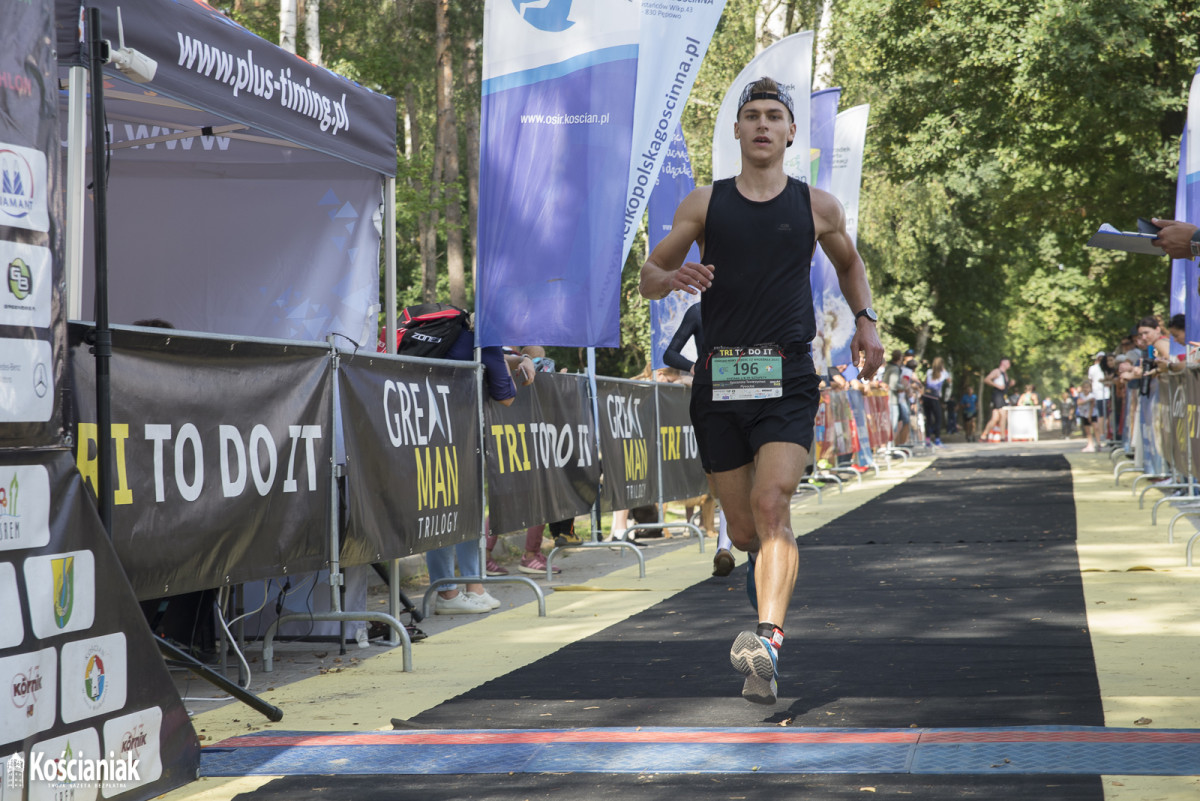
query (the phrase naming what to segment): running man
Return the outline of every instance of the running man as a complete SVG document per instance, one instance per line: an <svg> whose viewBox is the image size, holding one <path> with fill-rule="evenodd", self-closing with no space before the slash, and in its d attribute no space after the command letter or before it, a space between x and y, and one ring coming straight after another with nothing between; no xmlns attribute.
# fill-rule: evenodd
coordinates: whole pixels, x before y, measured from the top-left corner
<svg viewBox="0 0 1200 801"><path fill-rule="evenodd" d="M778 654L798 568L798 552L790 521L790 501L807 464L819 394L810 346L816 330L808 271L817 241L837 270L841 291L856 314L851 356L868 379L884 362L864 265L845 227L845 212L834 196L788 176L783 169L784 153L796 134L792 97L771 78L760 78L742 91L733 134L740 142L742 169L738 176L695 189L679 204L671 230L641 267L641 295L657 300L676 290L701 295L703 337L706 347L695 369L693 419L702 453L707 451L718 496L733 544L749 554L747 592L758 613L757 630L738 633L731 650L731 664L746 677L741 695L754 703L776 703ZM693 241L699 245L703 263L683 262Z"/></svg>

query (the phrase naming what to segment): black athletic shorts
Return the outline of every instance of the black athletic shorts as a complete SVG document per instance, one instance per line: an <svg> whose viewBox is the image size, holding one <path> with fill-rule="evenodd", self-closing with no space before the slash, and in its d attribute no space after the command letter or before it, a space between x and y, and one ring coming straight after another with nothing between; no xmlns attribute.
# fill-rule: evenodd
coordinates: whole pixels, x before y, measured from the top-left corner
<svg viewBox="0 0 1200 801"><path fill-rule="evenodd" d="M693 432L696 438L699 455L703 470L707 474L711 473L712 469L707 447L701 432L701 424L699 418L701 413L697 405L699 396L711 392L710 387L698 387L692 386L689 402L689 414L693 427Z"/></svg>
<svg viewBox="0 0 1200 801"><path fill-rule="evenodd" d="M992 395L992 410L999 409L1008 405L1004 393L1000 390L993 390Z"/></svg>
<svg viewBox="0 0 1200 801"><path fill-rule="evenodd" d="M819 380L815 373L786 379L784 383L784 396L772 399L735 401L713 401L711 386L694 387L689 408L705 472L723 472L741 467L752 462L758 449L769 442L791 442L811 451L814 435L814 422L820 401Z"/></svg>

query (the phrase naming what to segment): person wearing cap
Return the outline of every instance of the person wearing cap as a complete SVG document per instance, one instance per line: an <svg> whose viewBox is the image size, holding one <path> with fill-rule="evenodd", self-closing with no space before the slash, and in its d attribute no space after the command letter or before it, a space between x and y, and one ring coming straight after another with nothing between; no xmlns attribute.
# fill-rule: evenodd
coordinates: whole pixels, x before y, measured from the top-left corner
<svg viewBox="0 0 1200 801"><path fill-rule="evenodd" d="M1099 448L1101 443L1108 440L1108 421L1110 397L1110 390L1103 364L1107 357L1107 352L1101 351L1095 354L1092 365L1088 368L1087 377L1091 384L1093 401L1092 424L1091 429L1094 447Z"/></svg>
<svg viewBox="0 0 1200 801"><path fill-rule="evenodd" d="M740 142L741 173L693 190L678 206L670 233L654 248L641 269L640 292L645 297L659 300L675 290L699 295L706 353L697 360L690 411L701 450L707 450L720 503L725 511L732 543L749 554L747 593L758 612L758 628L738 634L729 655L734 668L745 677L741 695L749 701L771 705L777 701L777 665L787 611L798 571L798 551L790 520L790 501L807 465L820 393L810 350L816 327L809 272L815 245L819 242L836 270L842 292L856 317L850 355L862 374L869 377L884 363L865 267L846 228L845 211L834 196L784 173L784 154L796 134L792 97L775 80L763 77L747 85L741 94L732 134ZM700 246L701 262L684 262L693 241Z"/></svg>

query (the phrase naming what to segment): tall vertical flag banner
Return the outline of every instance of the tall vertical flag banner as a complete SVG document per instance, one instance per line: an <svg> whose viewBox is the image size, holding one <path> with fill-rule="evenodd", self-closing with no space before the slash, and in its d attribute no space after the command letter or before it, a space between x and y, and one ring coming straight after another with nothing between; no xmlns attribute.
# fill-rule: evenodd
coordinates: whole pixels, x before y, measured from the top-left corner
<svg viewBox="0 0 1200 801"><path fill-rule="evenodd" d="M1185 183L1184 198L1185 214L1178 217L1194 224L1200 224L1200 68L1192 80L1189 96L1187 123L1185 128L1183 161L1185 165L1185 175L1180 179ZM1200 269L1191 261L1185 261L1187 278L1186 327L1185 335L1188 342L1200 341Z"/></svg>
<svg viewBox="0 0 1200 801"><path fill-rule="evenodd" d="M649 247L652 251L671 229L676 209L685 197L695 188L694 175L681 127L677 126L648 203L648 233ZM665 367L663 355L689 307L699 302L700 296L676 290L660 300L651 301L652 364L655 369ZM694 242L684 260L700 262L699 249ZM690 341L682 351L690 360L696 360L695 343Z"/></svg>
<svg viewBox="0 0 1200 801"><path fill-rule="evenodd" d="M1196 287L1194 278L1189 282L1191 259L1172 259L1171 263L1169 315L1185 314L1185 341L1189 289L1196 295ZM1187 189L1187 177L1188 127L1185 123L1185 130L1181 138L1177 174L1176 196L1174 219L1181 220L1188 220ZM1186 345L1179 345L1173 338L1169 338L1170 354L1176 356L1186 353ZM1193 302L1192 306L1200 306Z"/></svg>
<svg viewBox="0 0 1200 801"><path fill-rule="evenodd" d="M847 232L853 242L857 243L857 233L862 167L869 107L865 104L837 113L833 135L834 139L830 161L830 179L829 190L841 203L845 211ZM851 318L849 331L838 329L839 335L833 340L830 358L833 364L848 364L851 359L849 345L854 333L854 324ZM839 291L836 296L841 305L843 313L853 313L846 305ZM817 307L817 320L820 327L822 319L821 308ZM814 287L814 304L821 303L817 294ZM814 358L819 358L818 349L814 346ZM846 377L853 378L853 367ZM828 283L826 290L833 284Z"/></svg>
<svg viewBox="0 0 1200 801"><path fill-rule="evenodd" d="M834 134L835 140L832 163L831 191L844 207L848 234L853 242L857 243L857 232L862 171L867 126L869 115L869 104L862 104L838 113Z"/></svg>
<svg viewBox="0 0 1200 801"><path fill-rule="evenodd" d="M642 0L641 31L633 129L633 147L623 214L623 260L628 254L669 149L688 97L725 4L724 0L676 0L669 2Z"/></svg>
<svg viewBox="0 0 1200 801"><path fill-rule="evenodd" d="M808 97L811 91L813 31L803 31L784 38L759 53L739 74L727 91L719 110L713 136L712 160L714 180L736 176L741 170L740 149L734 133L739 98L746 85L764 76L773 78L789 92L793 99L795 110L796 135L792 145L785 153L784 168L788 174L806 182L810 180L809 153L810 126Z"/></svg>
<svg viewBox="0 0 1200 801"><path fill-rule="evenodd" d="M849 343L853 335L855 325L852 311L842 295L836 272L818 244L814 251L810 273L816 330L812 348L813 359L818 374L826 374L831 366L850 364ZM832 192L832 167L835 144L835 128L841 88L830 88L812 94L810 108L810 182L816 188Z"/></svg>
<svg viewBox="0 0 1200 801"><path fill-rule="evenodd" d="M572 0L489 0L485 3L476 318L477 341L480 345L523 344L614 347L619 345L619 294L623 256L622 215L631 152L641 7L640 1L572 4Z"/></svg>

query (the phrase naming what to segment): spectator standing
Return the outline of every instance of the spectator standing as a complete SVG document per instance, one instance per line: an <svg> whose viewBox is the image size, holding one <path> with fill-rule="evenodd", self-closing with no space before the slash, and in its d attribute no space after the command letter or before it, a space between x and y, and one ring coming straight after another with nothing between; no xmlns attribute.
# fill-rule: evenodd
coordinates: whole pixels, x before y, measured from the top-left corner
<svg viewBox="0 0 1200 801"><path fill-rule="evenodd" d="M949 375L945 368L943 357L934 358L931 368L925 373L922 403L926 418L926 445L942 446L942 442L940 437L943 421L943 411L942 402L943 390L948 387Z"/></svg>
<svg viewBox="0 0 1200 801"><path fill-rule="evenodd" d="M701 506L701 524L709 535L713 533L715 523L718 540L714 562L713 575L717 577L728 576L736 564L732 551L732 542L728 534L727 520L723 510L717 508L715 486L706 448L696 425L696 414L693 410L696 397L693 393L689 406L689 415L693 422L693 430L697 436L697 445L708 488L708 492ZM688 308L663 355L663 362L695 378L695 362L684 356L683 351L689 340L693 341L697 354L707 354L701 321L701 307L698 302Z"/></svg>
<svg viewBox="0 0 1200 801"><path fill-rule="evenodd" d="M892 441L897 445L903 445L908 440L910 420L910 413L901 360L903 355L899 349L894 349L891 353L891 358L884 370L883 381L889 392L889 409L894 436Z"/></svg>
<svg viewBox="0 0 1200 801"><path fill-rule="evenodd" d="M976 439L975 432L977 422L978 410L978 399L973 386L968 386L961 399L961 405L963 421L964 434L967 442L971 442Z"/></svg>
<svg viewBox="0 0 1200 801"><path fill-rule="evenodd" d="M1094 438L1098 444L1109 439L1108 419L1110 391L1104 366L1107 356L1107 352L1101 351L1095 354L1093 363L1088 369L1087 376L1089 381L1094 404Z"/></svg>
<svg viewBox="0 0 1200 801"><path fill-rule="evenodd" d="M1059 404L1060 421L1061 431L1064 439L1069 439L1073 432L1076 415L1076 406L1075 399L1070 389L1064 389L1061 394Z"/></svg>
<svg viewBox="0 0 1200 801"><path fill-rule="evenodd" d="M1079 385L1076 396L1076 415L1086 442L1083 452L1094 452L1098 449L1095 436L1094 415L1094 398L1092 394L1090 381Z"/></svg>
<svg viewBox="0 0 1200 801"><path fill-rule="evenodd" d="M482 577L479 543L476 539L427 551L425 556L430 582L454 577L456 562L459 575L466 577ZM500 607L500 602L488 593L481 583L466 583L463 592L456 586L448 586L438 591L435 603L435 614L483 614ZM509 371L504 350L497 346L482 347L480 358L484 368L484 382L491 399L506 406L514 402L517 390ZM469 328L464 329L444 358L452 360L471 361L474 353L474 334ZM526 370L518 364L518 372L532 382L532 363Z"/></svg>

